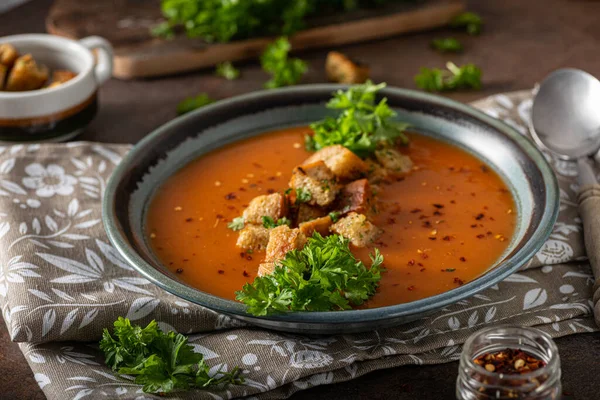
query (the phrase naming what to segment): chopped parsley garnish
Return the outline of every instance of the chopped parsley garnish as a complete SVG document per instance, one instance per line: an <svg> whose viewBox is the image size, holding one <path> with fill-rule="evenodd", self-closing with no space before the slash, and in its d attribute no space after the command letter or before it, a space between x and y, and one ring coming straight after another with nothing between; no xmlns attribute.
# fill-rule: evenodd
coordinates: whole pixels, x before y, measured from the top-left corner
<svg viewBox="0 0 600 400"><path fill-rule="evenodd" d="M385 87L385 83L375 85L370 80L364 84L352 86L347 91L339 90L327 104L327 109L340 110L340 114L335 118L330 117L310 125L315 134L305 136L305 144L308 151L315 151L333 145L342 145L361 157L365 157L374 152L381 143L394 144L399 141L405 144L409 142L403 131L410 125L393 120L397 114L388 106L386 97L375 103L377 92Z"/></svg>
<svg viewBox="0 0 600 400"><path fill-rule="evenodd" d="M464 28L468 34L473 35L477 35L481 33L483 22L482 18L478 15L472 12L465 12L458 15L451 20L450 26L454 28Z"/></svg>
<svg viewBox="0 0 600 400"><path fill-rule="evenodd" d="M420 73L414 77L416 85L424 90L434 92L449 91L461 89L481 89L481 69L473 64L469 64L459 67L451 62L446 63L447 70L425 68L421 68Z"/></svg>
<svg viewBox="0 0 600 400"><path fill-rule="evenodd" d="M456 38L444 38L440 39L435 39L431 42L431 46L435 49L441 52L460 52L464 49L462 45Z"/></svg>
<svg viewBox="0 0 600 400"><path fill-rule="evenodd" d="M189 112L215 102L215 100L211 99L206 93L202 93L197 96L187 98L180 102L177 107L177 111L178 115L182 115Z"/></svg>
<svg viewBox="0 0 600 400"><path fill-rule="evenodd" d="M230 62L224 62L219 64L218 64L216 68L216 75L224 78L228 80L234 80L240 77L240 71L234 67L232 63Z"/></svg>
<svg viewBox="0 0 600 400"><path fill-rule="evenodd" d="M289 195L292 191L292 188L289 188L285 190L284 193L285 195Z"/></svg>
<svg viewBox="0 0 600 400"><path fill-rule="evenodd" d="M262 219L263 226L268 229L274 228L278 226L285 225L291 226L291 221L286 217L281 218L276 221L271 217L269 216L263 216Z"/></svg>
<svg viewBox="0 0 600 400"><path fill-rule="evenodd" d="M263 69L273 76L265 85L266 88L270 89L297 84L307 70L307 64L303 61L297 58L288 58L288 54L291 49L291 45L286 37L281 37L267 47L261 58L261 64Z"/></svg>
<svg viewBox="0 0 600 400"><path fill-rule="evenodd" d="M256 278L252 283L245 284L241 291L236 292L237 299L248 306L247 310L250 314L261 316L279 312L300 311L323 311L346 310L363 303L375 294L381 277L383 257L377 248L371 256L371 267L367 268L362 261L356 259L349 249L349 240L335 234L324 238L316 231L303 249L288 252L284 260L278 262L273 273Z"/></svg>
<svg viewBox="0 0 600 400"><path fill-rule="evenodd" d="M187 336L174 332L164 333L153 319L145 328L136 325L132 326L130 320L120 317L114 322L113 335L105 328L99 346L104 353L106 365L118 373L135 377L135 383L143 385L143 391L147 393L167 393L194 388L202 388L242 383L244 378L238 376L238 367L234 368L231 372L220 372L216 374L209 374L210 368L205 362L201 353L194 352L193 346L189 345Z"/></svg>
<svg viewBox="0 0 600 400"><path fill-rule="evenodd" d="M245 222L243 217L236 217L226 226L234 231L238 231L244 228L244 222Z"/></svg>
<svg viewBox="0 0 600 400"><path fill-rule="evenodd" d="M309 191L302 188L297 188L295 189L296 195L296 203L304 203L308 202L312 199L312 195Z"/></svg>
<svg viewBox="0 0 600 400"><path fill-rule="evenodd" d="M336 223L339 219L339 215L340 217L341 213L337 211L333 211L328 214L331 219L333 223Z"/></svg>

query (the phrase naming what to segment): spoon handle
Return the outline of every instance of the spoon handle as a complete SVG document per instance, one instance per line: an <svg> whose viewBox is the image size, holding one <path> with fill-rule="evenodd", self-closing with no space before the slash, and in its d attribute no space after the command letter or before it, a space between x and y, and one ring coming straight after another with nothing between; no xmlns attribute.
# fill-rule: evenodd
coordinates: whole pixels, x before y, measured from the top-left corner
<svg viewBox="0 0 600 400"><path fill-rule="evenodd" d="M595 281L593 289L593 299L595 320L598 326L600 326L600 184L583 186L578 196L579 204L579 210L580 216L583 222L585 245Z"/></svg>

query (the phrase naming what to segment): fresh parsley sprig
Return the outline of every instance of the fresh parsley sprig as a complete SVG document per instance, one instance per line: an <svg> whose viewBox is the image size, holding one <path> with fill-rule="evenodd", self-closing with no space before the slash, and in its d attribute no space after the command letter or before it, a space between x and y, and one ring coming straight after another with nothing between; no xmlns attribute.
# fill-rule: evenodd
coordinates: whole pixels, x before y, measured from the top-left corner
<svg viewBox="0 0 600 400"><path fill-rule="evenodd" d="M143 385L143 391L147 393L167 393L194 388L205 388L228 384L238 384L243 382L243 378L238 376L238 369L234 368L231 372L222 372L215 375L209 374L210 367L205 363L202 354L194 352L192 346L187 343L187 337L175 332L164 333L158 326L156 322L152 321L144 328L132 325L129 319L119 317L114 323L113 335L105 328L99 348L104 352L106 364L113 370L121 374L135 376L135 383Z"/></svg>
<svg viewBox="0 0 600 400"><path fill-rule="evenodd" d="M420 73L415 76L415 82L417 86L424 90L434 92L450 91L462 89L473 89L477 90L481 89L481 69L473 64L467 64L460 67L449 61L446 65L448 70L443 70L436 68L421 68Z"/></svg>
<svg viewBox="0 0 600 400"><path fill-rule="evenodd" d="M245 222L243 217L235 217L227 226L228 228L234 231L238 231L244 228L244 226Z"/></svg>
<svg viewBox="0 0 600 400"><path fill-rule="evenodd" d="M322 311L345 310L363 303L375 294L381 277L383 257L377 248L371 256L371 267L367 268L362 261L356 259L349 249L349 240L335 234L324 238L316 231L302 250L294 250L287 253L285 259L277 264L273 273L256 278L252 283L245 284L241 291L236 292L237 299L248 306L247 311L254 315L261 316L279 312L300 311Z"/></svg>
<svg viewBox="0 0 600 400"><path fill-rule="evenodd" d="M266 88L271 89L286 86L296 85L307 70L307 64L299 58L289 58L288 55L291 49L291 45L286 37L280 37L267 47L261 57L261 64L263 69L273 76L265 85Z"/></svg>
<svg viewBox="0 0 600 400"><path fill-rule="evenodd" d="M277 227L277 226L286 225L290 226L291 225L291 221L286 217L281 218L276 221L271 217L269 216L262 216L262 221L264 228L271 229Z"/></svg>
<svg viewBox="0 0 600 400"><path fill-rule="evenodd" d="M177 109L177 114L182 115L189 112L213 103L216 101L212 99L205 93L202 93L194 97L190 97L185 99L178 104Z"/></svg>
<svg viewBox="0 0 600 400"><path fill-rule="evenodd" d="M465 12L458 15L451 20L450 26L454 28L464 28L468 34L473 35L478 35L481 33L483 25L483 21L481 17L477 14L472 12Z"/></svg>
<svg viewBox="0 0 600 400"><path fill-rule="evenodd" d="M375 85L370 80L364 84L352 86L347 91L339 90L327 104L327 108L341 111L337 118L328 117L311 125L314 135L305 137L306 150L313 151L319 150L325 147L338 144L346 147L361 157L365 157L373 153L381 143L394 144L399 141L404 144L409 143L404 131L410 125L393 120L397 114L387 105L387 98L382 99L376 104L376 94L387 85L383 83Z"/></svg>
<svg viewBox="0 0 600 400"><path fill-rule="evenodd" d="M295 189L296 198L295 203L299 204L300 203L304 203L308 202L312 199L312 195L310 191L307 190L300 187L299 187Z"/></svg>
<svg viewBox="0 0 600 400"><path fill-rule="evenodd" d="M462 52L463 48L462 44L457 39L453 38L442 38L440 39L435 39L431 42L431 46L435 49L441 52Z"/></svg>
<svg viewBox="0 0 600 400"><path fill-rule="evenodd" d="M216 67L216 75L224 78L228 80L234 80L238 79L240 75L240 71L234 67L231 62L227 61L228 62L219 63Z"/></svg>

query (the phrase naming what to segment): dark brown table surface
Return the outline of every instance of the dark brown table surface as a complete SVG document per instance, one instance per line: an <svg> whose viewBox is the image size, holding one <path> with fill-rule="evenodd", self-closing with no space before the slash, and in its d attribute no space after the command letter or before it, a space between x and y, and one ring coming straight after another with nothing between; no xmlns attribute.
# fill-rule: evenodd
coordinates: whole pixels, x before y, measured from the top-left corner
<svg viewBox="0 0 600 400"><path fill-rule="evenodd" d="M449 58L458 64L474 62L484 71L484 87L482 91L449 94L452 99L467 102L495 93L530 88L552 70L563 67L577 67L600 77L600 2L577 0L519 0L483 1L469 0L469 8L482 15L486 22L485 32L479 38L444 30L405 36L342 47L342 51L371 65L373 81L384 81L393 86L414 88L413 77L421 66L442 67ZM257 63L251 62L241 66L243 76L239 81L229 82L214 76L210 70L159 79L132 81L111 80L100 89L101 109L97 118L80 139L116 143L134 143L151 131L174 117L176 104L184 97L207 91L214 98L224 98L260 89L266 77ZM403 367L374 372L350 382L320 387L296 394L293 398L298 400L316 398L343 399L365 398L374 399L450 399L454 397L457 362L435 366ZM562 363L564 392L569 399L600 399L598 375L600 368L600 334L583 334L557 339ZM0 399L44 399L18 347L11 343L4 324L0 324ZM0 17L0 36L21 33L44 32L44 19L52 0L35 0ZM429 49L431 39L450 35L462 38L466 48L464 54L452 56L440 55ZM304 83L315 83L324 81L323 67L326 50L302 53L301 57L309 62L311 69Z"/></svg>

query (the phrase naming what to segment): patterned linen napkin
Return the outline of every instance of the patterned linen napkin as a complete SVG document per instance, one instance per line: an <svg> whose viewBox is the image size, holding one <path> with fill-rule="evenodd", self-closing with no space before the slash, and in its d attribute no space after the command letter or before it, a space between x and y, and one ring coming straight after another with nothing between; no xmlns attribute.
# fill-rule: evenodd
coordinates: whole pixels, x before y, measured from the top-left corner
<svg viewBox="0 0 600 400"><path fill-rule="evenodd" d="M250 396L262 399L279 399L313 386L349 380L374 370L408 364L435 364L459 359L462 344L471 333L490 324L512 324L538 327L554 337L597 330L592 314L591 298L593 281L585 252L576 201L575 166L548 156L559 178L561 200L560 217L549 240L523 270L484 292L415 322L403 326L360 334L314 337L278 333L247 326L235 320L181 300L157 288L142 278L123 260L109 243L102 228L100 202L107 178L129 146L86 143L0 147L0 301L4 318L14 341L18 343L48 399L114 398L125 399L156 398L145 394L132 381L116 376L105 366L97 345L102 328L111 326L117 316L125 316L142 325L155 318L162 328L191 334L190 341L198 352L202 352L215 371L240 366L246 379L245 386L231 386L227 391L210 393L198 391L172 396L178 399L215 399ZM518 92L486 98L475 105L525 134L531 103L531 92Z"/></svg>

